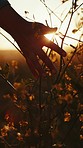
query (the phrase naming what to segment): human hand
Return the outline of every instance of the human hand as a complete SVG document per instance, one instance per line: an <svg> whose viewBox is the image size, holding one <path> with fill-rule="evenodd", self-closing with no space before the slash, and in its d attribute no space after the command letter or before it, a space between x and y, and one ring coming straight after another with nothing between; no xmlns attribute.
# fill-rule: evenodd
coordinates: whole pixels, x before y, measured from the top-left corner
<svg viewBox="0 0 83 148"><path fill-rule="evenodd" d="M43 46L45 46L52 49L53 50L64 57L65 55L66 57L66 52L58 46L51 41L47 39L44 35L45 34L54 32L58 29L54 28L50 28L40 23L30 22L27 21L20 16L9 4L8 6L4 7L0 11L0 26L10 34L15 40L19 46L23 54L26 59L28 65L30 69L35 77L38 77L44 74L45 73L43 67L42 69L42 65L39 63L39 59L41 59L48 68L50 69L51 73L54 72L56 72L56 70L53 64L49 58L46 54L42 49ZM3 14L3 18L2 16Z"/></svg>
<svg viewBox="0 0 83 148"><path fill-rule="evenodd" d="M31 71L35 77L38 77L44 74L44 69L43 69L41 64L39 62L39 58L43 61L46 66L50 69L51 73L56 72L56 68L55 67L49 58L46 54L42 49L43 46L45 46L52 49L53 50L64 57L66 56L66 52L54 43L46 38L44 35L48 33L56 32L57 28L50 28L40 23L30 22L26 22L24 23L23 23L22 27L18 26L20 27L17 32L17 37L16 35L15 39L23 53L23 54L26 59L26 61ZM21 29L21 32L18 31Z"/></svg>

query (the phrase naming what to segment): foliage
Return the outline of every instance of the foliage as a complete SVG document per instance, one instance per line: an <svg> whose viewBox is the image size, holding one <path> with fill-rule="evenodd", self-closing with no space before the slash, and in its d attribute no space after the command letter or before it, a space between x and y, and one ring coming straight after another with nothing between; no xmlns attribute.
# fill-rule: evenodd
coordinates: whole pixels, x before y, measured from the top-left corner
<svg viewBox="0 0 83 148"><path fill-rule="evenodd" d="M36 80L32 77L26 79L25 76L22 79L20 75L20 70L17 61L12 61L4 66L0 68L0 85L5 85L8 89L2 87L2 93L0 93L0 146L10 148L8 147L32 148L52 148L50 147L62 148L66 147L67 148L78 148L82 147L83 137L83 91L83 65L82 61L83 51L83 43L81 39L83 35L82 33L75 48L72 44L73 51L68 53L67 58L63 59L62 57L57 58L57 54L52 51L48 55L49 57L57 67L57 73L53 75L50 74L48 69L44 66L47 75ZM58 31L58 34L62 40L61 44L61 48L63 47L64 41L67 36L67 32L71 23L71 20L74 13L78 8L77 1L71 5L72 7L67 14L71 14L70 20L68 26L64 35ZM77 25L77 28L72 31L74 34L81 29L82 29L82 25ZM53 13L46 4L46 0L41 1L44 5L50 12L50 14ZM66 3L66 1L62 1L62 4ZM10 80L13 85L10 84L8 80ZM2 84L2 80L4 83ZM64 23L64 18L63 21ZM62 26L62 21L61 24ZM55 37L54 40L55 42ZM12 80L13 77L13 82Z"/></svg>

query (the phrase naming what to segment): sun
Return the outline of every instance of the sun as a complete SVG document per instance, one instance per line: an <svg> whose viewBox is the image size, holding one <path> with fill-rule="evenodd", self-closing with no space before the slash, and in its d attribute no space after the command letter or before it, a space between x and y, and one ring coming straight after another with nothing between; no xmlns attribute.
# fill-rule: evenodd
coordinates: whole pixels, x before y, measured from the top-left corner
<svg viewBox="0 0 83 148"><path fill-rule="evenodd" d="M48 39L52 41L54 37L55 33L51 33L49 34L45 34L44 36Z"/></svg>

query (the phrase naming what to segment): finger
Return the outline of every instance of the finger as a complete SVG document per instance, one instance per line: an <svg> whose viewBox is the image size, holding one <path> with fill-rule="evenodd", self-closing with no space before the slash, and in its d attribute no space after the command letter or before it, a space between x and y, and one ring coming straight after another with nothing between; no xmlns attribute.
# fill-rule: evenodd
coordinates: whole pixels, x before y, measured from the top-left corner
<svg viewBox="0 0 83 148"><path fill-rule="evenodd" d="M31 71L33 75L36 79L40 76L39 75L37 71L31 61L27 58L26 57L26 61L29 67L29 68Z"/></svg>
<svg viewBox="0 0 83 148"><path fill-rule="evenodd" d="M64 57L66 56L66 52L57 45L51 41L47 39L47 38L43 36L41 40L41 43L39 43L43 46L49 47L50 48L59 54Z"/></svg>
<svg viewBox="0 0 83 148"><path fill-rule="evenodd" d="M32 72L35 76L36 70L40 76L45 72L43 70L39 62L38 62L37 55L34 54L34 51L32 51L31 49L30 50L29 49L27 50L27 48L26 45L20 45L19 47L20 47L21 50L22 50L23 54L24 55L25 59L28 59L26 60L30 69L31 69ZM30 66L32 66L30 67ZM29 48L30 48L30 47ZM36 75L37 75L37 74Z"/></svg>
<svg viewBox="0 0 83 148"><path fill-rule="evenodd" d="M56 71L56 68L55 67L49 58L46 54L42 49L36 49L34 50L37 55L38 53L38 55L40 58L51 71L53 73L57 72Z"/></svg>
<svg viewBox="0 0 83 148"><path fill-rule="evenodd" d="M29 52L27 56L26 54L26 60L28 57L28 62L33 63L32 64L32 68L33 66L34 70L38 72L40 76L44 73L44 71L41 66L39 62L38 63L37 55L36 57L37 53L35 56L34 51L30 51L30 54ZM31 61L32 62L30 62L30 61ZM31 68L30 67L30 69L31 69Z"/></svg>

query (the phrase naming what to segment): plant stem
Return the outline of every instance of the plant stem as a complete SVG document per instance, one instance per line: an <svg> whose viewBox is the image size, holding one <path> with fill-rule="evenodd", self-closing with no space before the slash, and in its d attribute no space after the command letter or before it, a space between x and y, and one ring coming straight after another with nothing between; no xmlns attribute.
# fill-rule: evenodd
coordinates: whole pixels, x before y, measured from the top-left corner
<svg viewBox="0 0 83 148"><path fill-rule="evenodd" d="M60 81L62 78L69 64L69 62L70 64L72 60L75 55L75 54L77 50L77 48L73 47L74 48L76 49L74 50L73 54L68 62L65 67L58 80L60 83Z"/></svg>
<svg viewBox="0 0 83 148"><path fill-rule="evenodd" d="M70 26L73 15L73 3L72 6L72 11L68 25L64 36L62 40L61 47L62 49L63 47L64 40L67 34L68 30ZM62 56L60 56L60 68L58 73L57 78L55 82L55 83L59 82L57 81L61 79L59 78L62 70L62 66L63 60Z"/></svg>

